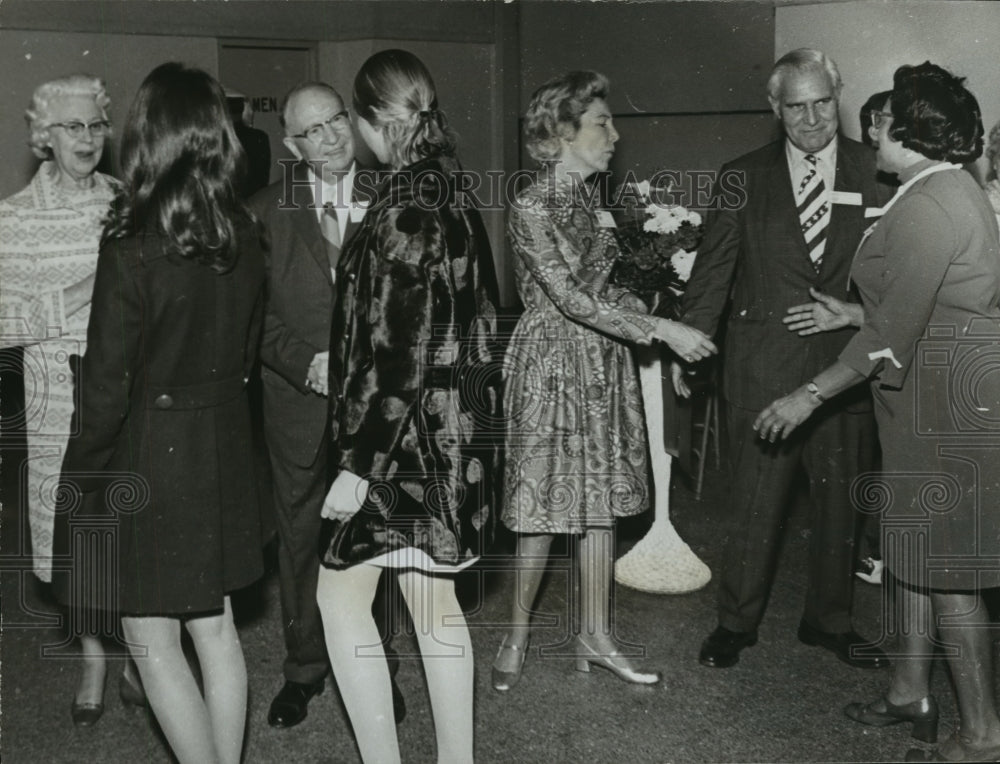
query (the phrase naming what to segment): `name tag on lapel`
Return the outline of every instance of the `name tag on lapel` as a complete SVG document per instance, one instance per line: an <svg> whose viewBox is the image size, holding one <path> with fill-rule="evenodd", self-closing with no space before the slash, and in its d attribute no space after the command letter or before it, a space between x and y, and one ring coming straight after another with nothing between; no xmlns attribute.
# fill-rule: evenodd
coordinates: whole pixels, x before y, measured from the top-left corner
<svg viewBox="0 0 1000 764"><path fill-rule="evenodd" d="M355 224L361 222L366 212L369 205L369 202L365 200L359 200L351 203L349 210L349 217L351 222Z"/></svg>
<svg viewBox="0 0 1000 764"><path fill-rule="evenodd" d="M853 206L862 206L863 204L862 194L857 192L833 191L832 196L832 203L837 204Z"/></svg>
<svg viewBox="0 0 1000 764"><path fill-rule="evenodd" d="M616 224L612 215L608 210L597 210L595 213L598 226L602 228L616 228Z"/></svg>
<svg viewBox="0 0 1000 764"><path fill-rule="evenodd" d="M883 207L866 207L864 211L864 218L876 218L880 217L884 214L885 210Z"/></svg>

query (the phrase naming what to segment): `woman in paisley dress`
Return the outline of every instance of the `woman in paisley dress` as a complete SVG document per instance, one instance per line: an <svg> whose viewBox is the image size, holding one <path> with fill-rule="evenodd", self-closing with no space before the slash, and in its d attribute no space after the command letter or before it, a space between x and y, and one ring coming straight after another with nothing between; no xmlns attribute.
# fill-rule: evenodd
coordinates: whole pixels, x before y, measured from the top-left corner
<svg viewBox="0 0 1000 764"><path fill-rule="evenodd" d="M334 480L323 507L323 535L317 596L331 665L365 763L391 764L400 760L389 673L371 606L383 568L395 576L413 618L433 713L438 763L473 761L473 654L469 630L455 592L454 573L483 554L494 522L490 512L499 446L484 427L498 417L499 363L493 363L490 345L495 332L496 281L491 250L480 214L458 196L454 137L438 105L433 80L421 60L405 50L383 50L367 60L355 78L353 99L359 132L380 162L388 166L358 229L346 241L336 272L338 292L331 335L329 386Z"/></svg>
<svg viewBox="0 0 1000 764"><path fill-rule="evenodd" d="M518 535L511 627L493 665L493 688L508 691L519 679L528 645L531 612L544 571L538 562L547 558L555 534L579 535L580 630L576 637L577 669L587 672L591 665L602 666L629 683L656 684L660 673L636 670L612 638L610 623L614 518L643 512L647 503L647 447L642 399L630 345L663 341L684 358L700 360L717 351L707 335L677 322L653 316L637 295L609 283L609 274L619 252L609 212L597 209L582 181L607 169L618 137L607 103L608 81L596 72L572 72L544 84L531 98L525 121L525 139L530 155L544 166L536 181L512 203L508 227L519 291L524 307L505 357L506 473L502 522Z"/></svg>
<svg viewBox="0 0 1000 764"><path fill-rule="evenodd" d="M110 102L102 79L79 73L47 82L36 88L26 115L32 152L43 160L28 186L0 203L0 347L24 346L25 414L28 460L24 486L36 577L45 582L52 582L55 499L63 456L70 435L74 398L70 359L84 353L101 230L118 182L97 170L111 129L108 114ZM95 724L102 714L106 664L99 619L89 616L69 619L69 631L81 639L82 675L71 707L74 723L81 727ZM133 698L141 698L133 665L128 662L122 687Z"/></svg>

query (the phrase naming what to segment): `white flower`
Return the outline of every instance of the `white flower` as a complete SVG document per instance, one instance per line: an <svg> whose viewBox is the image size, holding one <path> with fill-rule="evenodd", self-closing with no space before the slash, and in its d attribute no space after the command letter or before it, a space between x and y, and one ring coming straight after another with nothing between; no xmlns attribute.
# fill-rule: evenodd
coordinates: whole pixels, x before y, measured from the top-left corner
<svg viewBox="0 0 1000 764"><path fill-rule="evenodd" d="M667 207L651 204L645 210L649 217L644 224L644 230L655 233L662 234L670 234L675 232L684 220L682 216L677 213L677 208L673 207Z"/></svg>
<svg viewBox="0 0 1000 764"><path fill-rule="evenodd" d="M650 184L648 180L643 180L643 181L633 184L636 189L639 193L643 199L648 199L650 194Z"/></svg>
<svg viewBox="0 0 1000 764"><path fill-rule="evenodd" d="M671 256L671 264L678 276L683 282L687 282L690 277L694 261L697 254L696 252L690 252L683 250L679 250Z"/></svg>

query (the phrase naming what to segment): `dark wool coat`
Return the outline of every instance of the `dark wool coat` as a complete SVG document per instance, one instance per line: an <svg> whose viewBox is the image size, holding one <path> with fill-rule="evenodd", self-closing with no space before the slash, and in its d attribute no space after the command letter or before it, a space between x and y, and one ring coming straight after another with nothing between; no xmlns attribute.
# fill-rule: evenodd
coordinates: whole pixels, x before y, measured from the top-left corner
<svg viewBox="0 0 1000 764"><path fill-rule="evenodd" d="M327 521L320 549L324 565L343 567L398 549L415 546L440 563L455 564L483 553L495 523L490 511L497 485L498 446L503 429L499 414L500 357L492 346L495 331L496 279L490 247L479 212L455 196L454 159L427 159L383 178L359 230L346 244L337 272L338 292L331 335L330 399L333 466L331 477L344 469L368 479L372 483L363 508L346 523Z"/></svg>
<svg viewBox="0 0 1000 764"><path fill-rule="evenodd" d="M69 556L69 572L55 589L68 601L86 567L98 562L117 582L109 598L92 604L136 615L176 615L222 609L224 593L249 584L262 573L260 521L246 383L255 362L263 312L264 260L257 236L248 229L241 232L238 259L233 269L221 274L195 261L165 255L162 240L154 235L113 240L101 247L96 273L87 349L76 376L78 401L62 473L63 505L56 522L56 547ZM80 533L110 526L113 554L88 557L79 550Z"/></svg>

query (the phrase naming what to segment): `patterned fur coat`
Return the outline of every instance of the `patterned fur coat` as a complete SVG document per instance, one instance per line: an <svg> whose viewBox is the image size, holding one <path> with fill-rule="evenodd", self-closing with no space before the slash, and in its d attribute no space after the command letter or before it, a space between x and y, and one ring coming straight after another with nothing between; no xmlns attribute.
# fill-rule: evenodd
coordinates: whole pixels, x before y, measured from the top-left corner
<svg viewBox="0 0 1000 764"><path fill-rule="evenodd" d="M456 197L454 173L460 170L453 158L429 158L381 178L360 229L346 243L337 272L338 291L331 336L330 398L333 476L344 468L371 481L363 508L347 522L326 521L319 548L324 565L341 568L401 549L414 548L427 554L437 564L456 565L483 553L492 535L499 444L503 429L500 413L500 359L492 345L495 337L497 284L489 242L479 212Z"/></svg>

